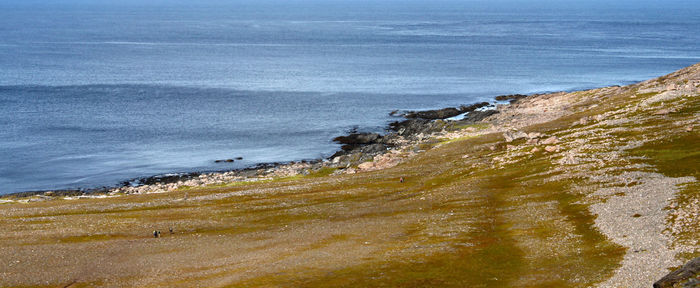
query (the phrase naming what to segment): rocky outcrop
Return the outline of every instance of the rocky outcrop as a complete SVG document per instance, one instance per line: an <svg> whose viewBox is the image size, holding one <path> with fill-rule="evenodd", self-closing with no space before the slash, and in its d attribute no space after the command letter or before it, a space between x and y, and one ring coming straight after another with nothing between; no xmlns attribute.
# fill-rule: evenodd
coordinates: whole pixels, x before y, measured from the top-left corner
<svg viewBox="0 0 700 288"><path fill-rule="evenodd" d="M469 105L463 105L458 108L453 107L434 110L416 111L410 111L400 114L404 117L408 119L424 119L428 120L445 119L457 116L465 113L474 111L480 108L485 107L491 104L487 102L481 102ZM400 115L395 110L389 115Z"/></svg>
<svg viewBox="0 0 700 288"><path fill-rule="evenodd" d="M390 129L398 133L398 135L411 135L425 132L427 128L427 124L430 123L430 120L420 119L410 119L412 120L397 121L389 124Z"/></svg>
<svg viewBox="0 0 700 288"><path fill-rule="evenodd" d="M376 143L383 137L376 133L352 133L346 136L340 136L333 139L333 141L337 142L341 144L352 145L362 145Z"/></svg>
<svg viewBox="0 0 700 288"><path fill-rule="evenodd" d="M516 102L520 99L527 97L527 95L519 94L511 94L509 95L503 95L497 96L496 95L495 100L500 101L508 101L512 104Z"/></svg>
<svg viewBox="0 0 700 288"><path fill-rule="evenodd" d="M460 109L454 108L445 108L437 110L417 111L410 111L405 114L404 113L404 117L410 119L414 119L416 118L433 120L436 119L444 119L456 116L464 113Z"/></svg>
<svg viewBox="0 0 700 288"><path fill-rule="evenodd" d="M479 103L472 104L470 105L462 106L461 105L459 110L464 113L474 111L480 108L486 107L490 105L492 105L488 102L481 102Z"/></svg>
<svg viewBox="0 0 700 288"><path fill-rule="evenodd" d="M700 257L697 257L684 265L680 268L668 274L653 284L653 288L662 288L681 287L685 288L696 287L700 287Z"/></svg>
<svg viewBox="0 0 700 288"><path fill-rule="evenodd" d="M483 120L492 115L499 113L497 110L486 110L482 111L474 111L467 113L464 118L460 120L461 124L471 124L482 121Z"/></svg>

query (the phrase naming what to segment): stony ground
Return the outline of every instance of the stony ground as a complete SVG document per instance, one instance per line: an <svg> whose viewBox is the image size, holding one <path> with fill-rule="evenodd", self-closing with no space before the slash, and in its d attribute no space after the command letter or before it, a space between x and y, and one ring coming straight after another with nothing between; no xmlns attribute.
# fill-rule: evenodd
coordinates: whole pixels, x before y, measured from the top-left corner
<svg viewBox="0 0 700 288"><path fill-rule="evenodd" d="M480 123L421 137L426 141L375 158L372 162L342 169L323 169L297 175L306 163L263 178L241 179L231 176L207 187L152 187L134 195L118 194L67 199L38 197L0 202L0 287L79 287L83 286L268 287L396 287L646 287L686 261L700 255L700 190L698 170L700 162L700 64L669 75L630 86L531 96L510 105L497 107L501 111ZM161 238L153 238L153 230L161 230Z"/></svg>

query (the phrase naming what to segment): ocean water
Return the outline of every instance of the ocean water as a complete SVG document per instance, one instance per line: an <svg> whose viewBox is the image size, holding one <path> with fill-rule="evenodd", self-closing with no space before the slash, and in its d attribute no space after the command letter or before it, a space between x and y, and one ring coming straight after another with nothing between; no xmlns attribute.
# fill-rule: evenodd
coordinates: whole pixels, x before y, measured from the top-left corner
<svg viewBox="0 0 700 288"><path fill-rule="evenodd" d="M700 61L700 5L692 1L590 1L385 1L317 0L297 1L82 1L78 0L34 1L0 0L0 193L36 190L110 186L132 178L165 173L220 170L246 167L257 163L327 157L339 147L329 140L350 130L381 131L393 118L387 114L394 109L431 109L489 100L500 94L574 90L630 83L656 77ZM231 164L216 164L214 160L241 156L245 159Z"/></svg>

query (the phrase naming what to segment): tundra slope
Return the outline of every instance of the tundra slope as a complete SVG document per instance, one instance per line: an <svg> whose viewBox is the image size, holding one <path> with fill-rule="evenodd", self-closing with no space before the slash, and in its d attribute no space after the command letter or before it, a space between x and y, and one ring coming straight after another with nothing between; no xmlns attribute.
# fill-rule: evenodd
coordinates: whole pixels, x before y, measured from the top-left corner
<svg viewBox="0 0 700 288"><path fill-rule="evenodd" d="M374 161L339 169L325 167L302 176L292 173L263 179L140 194L68 200L10 202L0 205L0 286L82 286L317 287L435 286L456 287L647 287L684 261L699 255L700 191L698 183L698 122L700 110L700 64L663 77L628 86L530 96L497 109L501 112L478 123L418 137L418 143L375 157ZM166 231L172 226L175 233L153 239L152 230Z"/></svg>

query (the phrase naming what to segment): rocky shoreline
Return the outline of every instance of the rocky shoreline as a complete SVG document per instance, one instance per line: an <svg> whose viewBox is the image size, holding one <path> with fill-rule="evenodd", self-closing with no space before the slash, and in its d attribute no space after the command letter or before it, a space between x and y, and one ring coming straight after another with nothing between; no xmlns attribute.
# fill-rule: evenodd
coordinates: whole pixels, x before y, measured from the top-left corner
<svg viewBox="0 0 700 288"><path fill-rule="evenodd" d="M287 162L261 163L251 167L226 171L200 171L184 173L174 173L135 178L123 182L115 187L99 187L87 189L69 189L28 191L0 195L0 199L11 199L27 201L43 201L62 197L70 199L81 198L102 197L106 195L127 194L155 193L172 191L183 188L219 185L235 182L268 180L274 178L306 175L326 169L333 169L335 174L346 173L354 173L360 170L376 170L394 166L409 154L421 152L420 144L436 144L429 143L436 133L444 134L456 127L474 124L498 112L495 108L495 104L514 103L528 95L514 94L496 96L494 103L484 102L433 110L411 111L392 111L389 115L402 118L389 124L386 134L351 131L346 135L337 137L332 140L342 145L340 150L326 159L309 159ZM463 119L454 119L461 115ZM227 160L214 160L221 162Z"/></svg>
<svg viewBox="0 0 700 288"><path fill-rule="evenodd" d="M131 185L91 193L56 192L30 195L30 197L1 199L10 250L5 257L15 257L20 250L28 261L16 262L14 283L39 283L24 276L34 266L51 273L44 277L59 284L85 274L69 274L81 265L93 265L104 249L94 249L98 245L109 248L111 255L121 254L125 246L133 258L116 262L139 266L139 260L160 257L167 246L170 257L183 257L181 263L196 263L201 268L220 267L209 254L232 254L231 263L254 263L253 266L235 266L225 277L236 277L235 271L249 271L279 263L279 256L293 248L302 248L292 261L299 263L259 274L267 279L274 273L307 269L307 265L332 259L318 268L324 274L330 262L364 268L350 275L367 278L367 259L353 259L349 255L374 255L376 251L400 251L421 261L431 260L425 256L467 242L473 248L483 244L471 236L460 236L498 223L514 229L486 230L488 238L496 236L508 241L488 244L483 247L523 252L504 259L533 259L513 267L536 267L516 273L513 281L501 286L538 286L552 283L552 278L568 285L597 287L696 287L698 283L698 199L697 149L699 120L700 64L633 85L525 96L506 95L499 99L512 104L475 108L466 117L451 116L465 107L455 107L430 111L397 111L392 114L401 118L389 125L389 132L383 135L353 131L334 140L345 148L327 159L265 165L219 173L192 173L135 179L140 186ZM453 263L462 265L461 259L471 259L472 251L487 252L464 264L464 270L491 264L504 258L490 259L490 250L472 250L458 256L460 262L451 262L453 250L436 258L450 265L438 272L441 279L453 279ZM97 276L81 279L82 284L109 278L114 275L147 282L151 274L104 267ZM172 235L172 241L149 241L151 228L174 225L185 233ZM268 262L242 261L239 252L260 246L260 238L280 243L250 251ZM171 277L187 282L182 270L192 268L179 264L159 267L157 271L173 271ZM402 277L415 271L414 263L396 272L381 270ZM85 201L45 201L53 199L106 198ZM428 238L441 245L419 248ZM378 170L357 175L327 176ZM233 187L246 182L260 181L253 185ZM224 239L232 246L215 246Z"/></svg>

